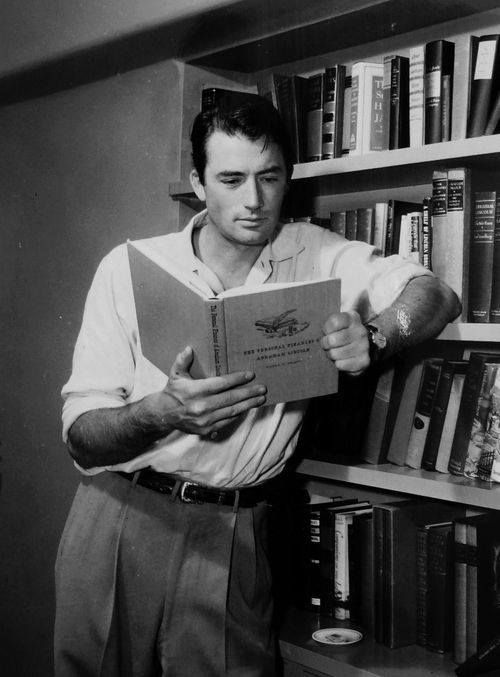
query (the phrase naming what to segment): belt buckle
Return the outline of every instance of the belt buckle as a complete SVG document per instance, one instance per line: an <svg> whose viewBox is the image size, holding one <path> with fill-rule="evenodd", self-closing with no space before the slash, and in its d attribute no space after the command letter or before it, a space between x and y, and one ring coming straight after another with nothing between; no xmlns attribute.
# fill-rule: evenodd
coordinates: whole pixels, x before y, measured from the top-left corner
<svg viewBox="0 0 500 677"><path fill-rule="evenodd" d="M190 486L198 486L197 484L192 482L187 481L183 481L181 485L179 495L180 500L184 503L190 504L195 503L196 503L196 500L189 498L186 497L185 493L186 489Z"/></svg>

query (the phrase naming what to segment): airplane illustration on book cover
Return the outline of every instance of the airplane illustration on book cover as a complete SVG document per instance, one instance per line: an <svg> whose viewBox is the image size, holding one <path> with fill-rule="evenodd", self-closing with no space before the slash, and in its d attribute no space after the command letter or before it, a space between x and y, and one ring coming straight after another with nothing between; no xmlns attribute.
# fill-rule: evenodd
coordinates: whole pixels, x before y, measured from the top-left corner
<svg viewBox="0 0 500 677"><path fill-rule="evenodd" d="M267 338L287 337L295 335L303 331L309 326L309 322L300 322L296 317L290 316L297 309L291 309L277 315L265 318L256 321L255 326L257 330L263 332Z"/></svg>

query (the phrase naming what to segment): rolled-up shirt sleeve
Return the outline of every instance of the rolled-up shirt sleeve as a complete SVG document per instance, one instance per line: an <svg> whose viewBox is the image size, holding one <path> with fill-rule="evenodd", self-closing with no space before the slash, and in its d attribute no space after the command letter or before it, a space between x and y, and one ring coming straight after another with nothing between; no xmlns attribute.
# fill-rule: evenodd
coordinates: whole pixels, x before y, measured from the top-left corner
<svg viewBox="0 0 500 677"><path fill-rule="evenodd" d="M425 275L433 276L433 273L419 264L398 255L383 257L379 255L373 246L360 242L351 241L340 249L334 257L333 266L330 272L331 277L339 277L342 281L341 304L343 310L355 309L359 312L363 320L367 321L379 314L396 300L411 279Z"/></svg>
<svg viewBox="0 0 500 677"><path fill-rule="evenodd" d="M99 265L86 300L82 324L75 347L71 377L61 390L64 402L62 415L63 427L63 439L67 442L67 435L71 426L80 415L90 410L124 406L133 388L137 341L136 322L130 304L124 300L130 298L131 283L125 248L121 246L112 251Z"/></svg>

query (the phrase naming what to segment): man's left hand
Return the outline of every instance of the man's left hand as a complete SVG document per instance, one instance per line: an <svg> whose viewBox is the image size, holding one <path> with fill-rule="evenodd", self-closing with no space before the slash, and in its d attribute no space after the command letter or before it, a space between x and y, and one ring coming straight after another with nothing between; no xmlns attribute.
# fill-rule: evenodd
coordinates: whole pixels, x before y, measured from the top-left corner
<svg viewBox="0 0 500 677"><path fill-rule="evenodd" d="M356 311L334 313L327 319L323 327L324 336L321 341L321 345L326 352L330 360L334 362L339 370L347 372L354 375L362 373L370 365L368 333Z"/></svg>

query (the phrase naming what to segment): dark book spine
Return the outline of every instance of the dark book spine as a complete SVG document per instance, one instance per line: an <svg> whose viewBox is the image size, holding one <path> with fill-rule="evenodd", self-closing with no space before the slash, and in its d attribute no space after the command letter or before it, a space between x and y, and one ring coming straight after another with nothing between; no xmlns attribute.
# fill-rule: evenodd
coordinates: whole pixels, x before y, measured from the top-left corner
<svg viewBox="0 0 500 677"><path fill-rule="evenodd" d="M457 663L462 663L466 658L467 612L467 551L466 524L460 520L456 520L454 524L454 548L453 552L454 568L454 626L453 649L453 660Z"/></svg>
<svg viewBox="0 0 500 677"><path fill-rule="evenodd" d="M417 549L416 572L417 585L416 616L416 643L421 646L426 646L427 642L427 617L428 595L427 570L427 556L428 530L426 526L422 524L417 531Z"/></svg>
<svg viewBox="0 0 500 677"><path fill-rule="evenodd" d="M357 150L359 142L357 131L358 129L358 115L361 115L361 111L358 110L359 106L359 90L360 84L358 75L352 75L351 80L350 107L350 127L349 148L349 152L353 152Z"/></svg>
<svg viewBox="0 0 500 677"><path fill-rule="evenodd" d="M353 209L349 209L351 210L346 210L346 230L345 237L349 240L357 240L357 210Z"/></svg>
<svg viewBox="0 0 500 677"><path fill-rule="evenodd" d="M445 360L441 372L431 415L422 458L422 468L428 470L434 470L445 417L455 369L453 362L449 362Z"/></svg>
<svg viewBox="0 0 500 677"><path fill-rule="evenodd" d="M385 632L384 626L386 605L384 578L385 580L386 559L385 544L386 512L382 507L374 506L373 514L374 524L374 563L375 582L374 586L375 612L375 638L377 642L383 643Z"/></svg>
<svg viewBox="0 0 500 677"><path fill-rule="evenodd" d="M391 61L390 111L389 140L389 148L393 149L409 147L409 58L396 55Z"/></svg>
<svg viewBox="0 0 500 677"><path fill-rule="evenodd" d="M484 135L492 107L491 101L495 78L498 68L500 35L481 35L472 41L472 79L470 89L470 107L467 128L467 138Z"/></svg>
<svg viewBox="0 0 500 677"><path fill-rule="evenodd" d="M430 358L425 360L415 412L412 429L410 435L406 460L406 465L415 468L421 468L423 454L430 422L443 364L443 360Z"/></svg>
<svg viewBox="0 0 500 677"><path fill-rule="evenodd" d="M346 211L339 211L337 212L332 212L330 216L330 230L344 237L346 236Z"/></svg>
<svg viewBox="0 0 500 677"><path fill-rule="evenodd" d="M427 647L432 650L443 653L451 648L453 637L452 631L453 627L453 529L451 525L429 529L428 542L428 598L430 602L427 609Z"/></svg>
<svg viewBox="0 0 500 677"><path fill-rule="evenodd" d="M324 75L323 100L322 135L322 159L330 159L342 156L343 122L344 92L345 90L345 66L339 64L332 67L326 68Z"/></svg>
<svg viewBox="0 0 500 677"><path fill-rule="evenodd" d="M373 230L373 208L357 208L357 218L356 239L367 243L371 245Z"/></svg>
<svg viewBox="0 0 500 677"><path fill-rule="evenodd" d="M473 194L469 270L469 321L476 323L489 322L491 294L492 290L492 280L496 202L496 191L481 191Z"/></svg>
<svg viewBox="0 0 500 677"><path fill-rule="evenodd" d="M426 268L430 270L432 269L431 261L432 241L431 219L432 207L432 198L427 197L423 199L422 208L422 234L421 241L422 265Z"/></svg>
<svg viewBox="0 0 500 677"><path fill-rule="evenodd" d="M385 55L383 63L383 70L382 93L383 108L382 109L383 121L382 146L382 150L388 150L390 146L391 110L391 76L393 55Z"/></svg>
<svg viewBox="0 0 500 677"><path fill-rule="evenodd" d="M493 242L493 249L492 272L490 311L489 318L491 323L500 323L500 192L496 198L495 220Z"/></svg>
<svg viewBox="0 0 500 677"><path fill-rule="evenodd" d="M323 114L323 91L324 77L322 73L309 77L307 82L306 121L307 138L306 145L306 161L312 161L320 160L322 156L322 136Z"/></svg>
<svg viewBox="0 0 500 677"><path fill-rule="evenodd" d="M425 53L425 143L434 143L443 141L443 130L447 125L443 123L443 83L447 83L445 87L451 100L452 90L454 59L454 43L442 40L427 43Z"/></svg>

